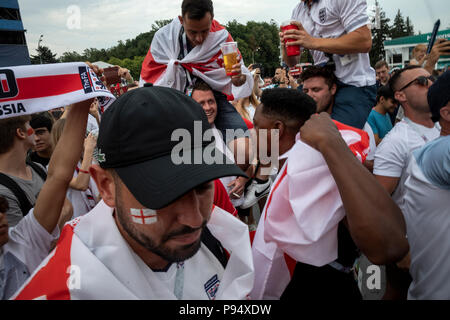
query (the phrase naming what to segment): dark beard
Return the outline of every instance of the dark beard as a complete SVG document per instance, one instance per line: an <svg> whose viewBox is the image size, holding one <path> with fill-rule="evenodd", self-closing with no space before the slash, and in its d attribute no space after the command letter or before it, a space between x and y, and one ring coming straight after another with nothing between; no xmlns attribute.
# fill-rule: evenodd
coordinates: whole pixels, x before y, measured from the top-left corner
<svg viewBox="0 0 450 320"><path fill-rule="evenodd" d="M201 245L201 236L194 243L179 247L175 249L169 249L163 245L173 237L191 233L197 231L198 229L202 229L202 234L205 227L206 227L207 221L204 222L200 228L194 229L186 226L183 229L172 232L163 236L159 245L156 244L154 240L149 237L144 233L138 230L131 221L132 220L126 218L126 214L122 209L122 204L120 199L121 195L119 190L116 190L116 213L121 226L130 237L142 246L151 252L159 256L169 262L179 262L187 260L196 254Z"/></svg>

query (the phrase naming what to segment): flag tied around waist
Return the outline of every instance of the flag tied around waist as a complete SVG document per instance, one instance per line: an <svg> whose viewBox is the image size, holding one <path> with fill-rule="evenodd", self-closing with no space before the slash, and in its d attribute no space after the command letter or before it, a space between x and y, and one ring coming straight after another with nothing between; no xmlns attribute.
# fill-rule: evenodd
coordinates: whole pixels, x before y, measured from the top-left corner
<svg viewBox="0 0 450 320"><path fill-rule="evenodd" d="M97 97L99 102L99 108L103 111L116 99L107 89L99 78L85 63L80 62L78 63L65 63L8 67L0 68L0 119L37 113L72 104Z"/></svg>

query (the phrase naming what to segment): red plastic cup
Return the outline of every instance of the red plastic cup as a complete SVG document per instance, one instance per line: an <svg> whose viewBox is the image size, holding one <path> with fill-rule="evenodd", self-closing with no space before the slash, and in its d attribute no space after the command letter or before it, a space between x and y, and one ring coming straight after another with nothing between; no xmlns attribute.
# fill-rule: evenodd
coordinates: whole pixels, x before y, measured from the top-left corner
<svg viewBox="0 0 450 320"><path fill-rule="evenodd" d="M287 39L285 40L285 44L287 55L290 56L298 56L302 53L301 52L300 46L290 46L286 45L287 43L288 42L292 42L296 40L292 39ZM281 26L282 31L284 32L288 30L299 30L299 28L295 25L291 24L291 21L285 21Z"/></svg>

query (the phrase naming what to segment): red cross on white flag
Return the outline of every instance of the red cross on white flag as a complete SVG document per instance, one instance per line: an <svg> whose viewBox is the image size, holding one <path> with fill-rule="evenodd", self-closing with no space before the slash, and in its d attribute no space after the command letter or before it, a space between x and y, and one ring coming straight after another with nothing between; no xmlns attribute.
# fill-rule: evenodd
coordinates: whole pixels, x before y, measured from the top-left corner
<svg viewBox="0 0 450 320"><path fill-rule="evenodd" d="M132 221L139 224L143 224L145 225L152 224L156 222L157 222L157 215L155 210L149 209L132 209L134 208L130 209L130 210L132 218Z"/></svg>

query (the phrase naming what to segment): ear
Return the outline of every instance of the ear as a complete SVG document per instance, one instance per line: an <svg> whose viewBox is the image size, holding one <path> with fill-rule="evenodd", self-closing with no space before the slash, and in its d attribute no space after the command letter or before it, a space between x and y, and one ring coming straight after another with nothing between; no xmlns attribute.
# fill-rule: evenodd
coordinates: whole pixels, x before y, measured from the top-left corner
<svg viewBox="0 0 450 320"><path fill-rule="evenodd" d="M27 138L27 134L26 133L23 129L19 128L17 128L16 131L16 135L19 139L23 140Z"/></svg>
<svg viewBox="0 0 450 320"><path fill-rule="evenodd" d="M278 120L274 122L273 129L277 129L279 133L279 138L281 138L286 131L286 127L284 123L281 121Z"/></svg>
<svg viewBox="0 0 450 320"><path fill-rule="evenodd" d="M178 17L181 24L183 25L183 19L181 15L178 16Z"/></svg>
<svg viewBox="0 0 450 320"><path fill-rule="evenodd" d="M332 92L330 93L334 96L336 94L337 90L337 85L335 84L333 84L330 91Z"/></svg>
<svg viewBox="0 0 450 320"><path fill-rule="evenodd" d="M401 91L396 91L394 94L395 99L399 102L403 102L406 101L406 98L405 94Z"/></svg>
<svg viewBox="0 0 450 320"><path fill-rule="evenodd" d="M115 193L116 188L115 183L113 177L111 173L103 169L98 165L95 164L90 167L89 171L97 186L100 193L102 199L108 206L113 208L116 206L115 201L116 196Z"/></svg>
<svg viewBox="0 0 450 320"><path fill-rule="evenodd" d="M440 114L441 118L445 120L446 122L450 122L450 104L445 105L447 106L441 108L440 110Z"/></svg>

